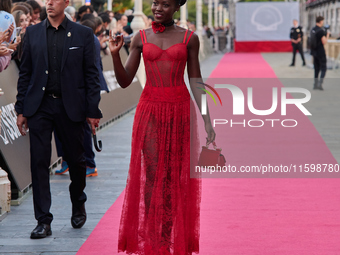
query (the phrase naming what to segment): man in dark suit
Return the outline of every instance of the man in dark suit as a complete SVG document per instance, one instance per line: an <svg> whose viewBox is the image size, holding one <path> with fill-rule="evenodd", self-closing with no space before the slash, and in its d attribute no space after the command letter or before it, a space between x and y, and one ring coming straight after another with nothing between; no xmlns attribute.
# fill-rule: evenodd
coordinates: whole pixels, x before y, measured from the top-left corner
<svg viewBox="0 0 340 255"><path fill-rule="evenodd" d="M84 121L87 120L94 134L102 114L98 107L100 99L100 87L98 70L95 65L95 52L93 34L92 30L68 20L64 14L64 9L69 5L69 0L46 0L47 19L36 25L27 28L24 40L22 60L19 73L17 100L15 107L17 114L17 125L22 135L26 134L27 127L29 129L30 143L32 183L35 217L39 225L31 232L31 238L43 238L52 234L51 225L54 216L50 213L51 199L49 177L49 168L51 156L51 140L54 129L61 141L65 159L68 163L71 182L69 188L72 205L72 212L71 223L74 228L81 228L86 220L85 202L87 197L84 191L86 183L86 165L84 155Z"/></svg>

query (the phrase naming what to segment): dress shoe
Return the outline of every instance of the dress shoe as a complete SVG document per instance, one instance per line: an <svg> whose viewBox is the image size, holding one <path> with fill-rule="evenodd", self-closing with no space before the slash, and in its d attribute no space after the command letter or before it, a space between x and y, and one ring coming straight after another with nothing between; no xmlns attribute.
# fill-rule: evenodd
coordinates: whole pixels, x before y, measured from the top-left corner
<svg viewBox="0 0 340 255"><path fill-rule="evenodd" d="M52 235L52 233L50 225L41 223L39 223L36 227L31 233L30 239L37 239L44 238L50 235Z"/></svg>
<svg viewBox="0 0 340 255"><path fill-rule="evenodd" d="M306 63L303 63L302 66L306 66Z"/></svg>
<svg viewBox="0 0 340 255"><path fill-rule="evenodd" d="M295 64L291 64L288 66L292 67L296 65Z"/></svg>
<svg viewBox="0 0 340 255"><path fill-rule="evenodd" d="M72 211L71 224L73 228L80 228L85 224L86 220L86 216L85 203L83 203L80 207L72 206Z"/></svg>

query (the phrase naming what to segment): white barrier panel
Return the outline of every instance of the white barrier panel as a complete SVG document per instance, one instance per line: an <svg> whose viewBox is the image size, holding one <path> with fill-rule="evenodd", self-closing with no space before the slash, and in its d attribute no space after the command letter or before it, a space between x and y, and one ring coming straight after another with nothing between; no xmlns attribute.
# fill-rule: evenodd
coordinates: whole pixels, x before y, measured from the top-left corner
<svg viewBox="0 0 340 255"><path fill-rule="evenodd" d="M236 5L236 39L238 42L247 41L289 41L290 29L293 25L293 19L299 20L299 2L238 2Z"/></svg>

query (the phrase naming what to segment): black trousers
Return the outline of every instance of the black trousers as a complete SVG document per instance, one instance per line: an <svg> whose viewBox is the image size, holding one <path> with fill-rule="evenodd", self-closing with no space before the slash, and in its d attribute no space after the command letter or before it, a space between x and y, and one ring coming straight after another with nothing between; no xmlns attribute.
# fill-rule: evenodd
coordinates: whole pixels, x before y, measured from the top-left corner
<svg viewBox="0 0 340 255"><path fill-rule="evenodd" d="M315 54L313 58L314 70L314 78L318 78L320 72L321 70L321 73L320 78L324 78L326 73L327 67L327 62L326 55L324 54Z"/></svg>
<svg viewBox="0 0 340 255"><path fill-rule="evenodd" d="M85 154L84 154L86 162L87 167L95 168L96 166L95 159L94 161L95 155L94 151L93 153L92 138L92 133L91 126L85 120L84 125L84 131L85 129L84 136L84 144ZM61 157L67 162L64 158L64 154L63 152L61 143L55 131L54 135L57 152L58 157Z"/></svg>
<svg viewBox="0 0 340 255"><path fill-rule="evenodd" d="M294 66L295 62L295 58L297 49L298 50L301 56L303 63L305 63L305 60L302 47L302 43L296 43L298 44L292 43L293 51L293 56L292 63Z"/></svg>
<svg viewBox="0 0 340 255"><path fill-rule="evenodd" d="M71 201L74 206L80 206L85 202L87 198L84 192L86 184L86 166L84 154L84 122L74 122L68 118L67 114L63 105L61 98L54 98L49 96L45 96L38 110L33 116L28 118L29 135L30 139L31 167L33 197L35 217L38 223L50 224L54 218L50 211L51 203L51 197L49 177L49 169L51 158L51 142L53 129L56 131L61 143L65 159L68 163L71 182L69 188Z"/></svg>

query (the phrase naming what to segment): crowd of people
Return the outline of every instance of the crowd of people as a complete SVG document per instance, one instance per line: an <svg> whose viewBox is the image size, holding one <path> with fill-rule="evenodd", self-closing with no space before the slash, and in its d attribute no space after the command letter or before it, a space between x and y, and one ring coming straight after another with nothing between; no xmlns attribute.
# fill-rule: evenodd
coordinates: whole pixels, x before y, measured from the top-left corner
<svg viewBox="0 0 340 255"><path fill-rule="evenodd" d="M0 72L6 69L12 60L15 61L20 71L21 60L25 36L26 28L37 24L43 21L47 18L46 7L40 0L28 0L24 2L7 0L0 0ZM109 54L108 45L109 29L115 34L123 34L125 38L129 39L132 35L132 31L130 25L133 17L132 12L123 14L108 11L100 13L96 13L92 6L83 5L77 10L71 6L66 7L64 12L68 20L75 22L92 29L94 38L95 52L95 64L98 69L101 89L103 91L109 92L102 70L103 68L101 58L101 54ZM92 150L91 131L88 124L84 122L85 138L84 146L86 150L85 154L87 165L87 176L97 176L97 171L94 159L94 154ZM63 174L67 172L69 168L67 162L63 160L61 169L57 170L55 174ZM57 136L55 136L57 151L59 157L63 157L64 154ZM125 48L128 53L129 42L127 42Z"/></svg>
<svg viewBox="0 0 340 255"><path fill-rule="evenodd" d="M25 1L17 0L0 0L0 72L6 69L9 65L12 59L20 70L21 59L25 37L26 28L30 26L36 25L45 20L47 17L46 7L41 0L29 0ZM84 5L77 9L72 6L66 7L64 11L65 15L70 21L75 22L92 29L94 37L95 51L95 63L98 70L101 88L102 91L109 92L103 73L103 68L101 59L101 55L110 54L108 44L110 30L113 35L123 35L124 41L124 48L128 55L133 32L130 25L134 17L132 10L126 10L124 13L108 11L97 13L91 5ZM85 156L87 164L87 176L97 176L97 170L92 149L91 136L91 131L87 123L84 124L85 134L85 141L84 146L86 151ZM143 19L145 24L145 28L151 27L154 20L154 15L147 16L143 14ZM58 175L66 173L69 169L68 163L63 159L61 168L54 173ZM58 156L63 158L63 153L58 137L55 135L56 144ZM187 20L187 27L194 32L196 29L195 24ZM176 24L180 25L180 20L175 20Z"/></svg>
<svg viewBox="0 0 340 255"><path fill-rule="evenodd" d="M47 18L46 8L41 0L29 0L25 1L19 0L2 0L0 3L0 72L7 68L11 60L15 60L16 64L20 69L20 61L22 53L22 48L26 27L37 24ZM96 52L104 54L109 54L108 47L109 33L110 29L114 35L124 34L124 47L128 54L131 40L133 33L130 25L134 17L132 10L126 10L124 13L108 11L97 13L92 6L84 5L77 10L72 6L68 6L65 10L65 14L69 20L76 22L93 29L94 34L98 40L95 41L96 45ZM207 27L204 27L203 33L210 37L214 32L223 30L228 32L229 28L217 28L212 31ZM145 28L151 27L152 22L155 17L143 15L143 19L145 24ZM197 31L194 23L187 20L187 28L193 31ZM180 20L175 20L176 25L180 25ZM101 89L107 90L104 85ZM103 85L105 80L101 79ZM97 56L98 61L101 56Z"/></svg>
<svg viewBox="0 0 340 255"><path fill-rule="evenodd" d="M7 68L11 60L14 60L20 69L20 61L22 53L22 48L25 32L27 27L37 24L47 18L46 8L41 0L29 0L25 1L17 0L2 0L0 3L0 72ZM129 48L133 32L130 25L134 16L132 10L127 10L123 13L108 11L97 13L92 6L84 5L77 10L72 6L68 6L65 10L66 17L70 20L91 28L97 40L95 40L97 53L109 54L108 47L108 39L110 29L115 35L123 34L125 42L124 48L129 54ZM150 27L153 20L153 16L148 17L144 15L145 28ZM97 59L100 59L100 55L97 55ZM107 90L105 86L101 89ZM101 81L106 82L102 78Z"/></svg>
<svg viewBox="0 0 340 255"><path fill-rule="evenodd" d="M38 2L34 0L29 0L25 2L14 2L13 4L11 0L2 0L0 3L0 65L0 72L7 68L9 64L13 58L20 67L20 60L22 52L22 47L24 35L27 27L36 24L40 22L43 16L42 14L44 10L42 6L42 2ZM46 10L45 12L45 19L46 17Z"/></svg>

